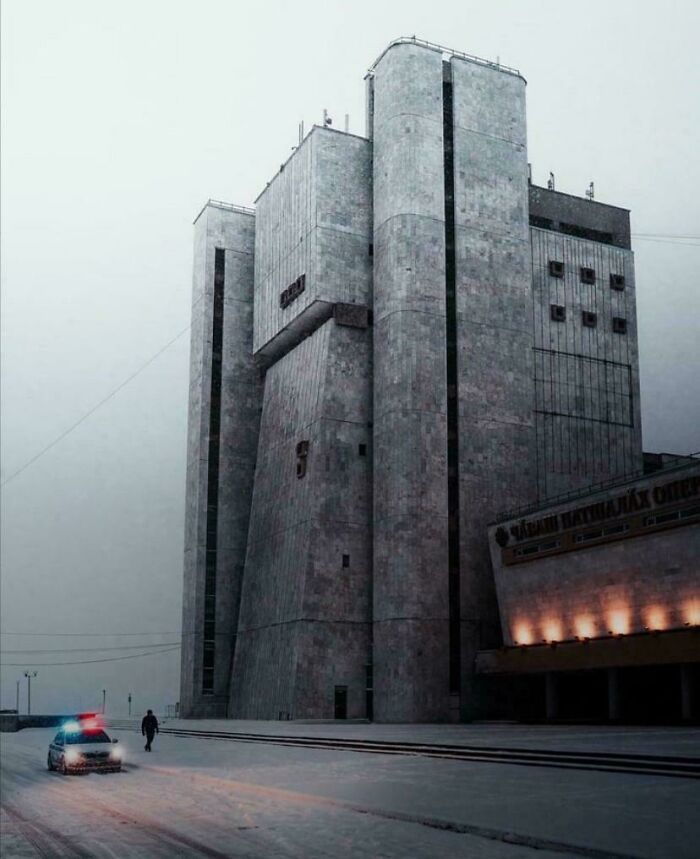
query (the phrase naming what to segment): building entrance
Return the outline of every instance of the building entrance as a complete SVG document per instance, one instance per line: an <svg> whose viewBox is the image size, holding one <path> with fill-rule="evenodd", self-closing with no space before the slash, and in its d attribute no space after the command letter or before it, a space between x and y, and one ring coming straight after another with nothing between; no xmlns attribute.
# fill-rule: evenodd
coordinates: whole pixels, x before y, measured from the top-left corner
<svg viewBox="0 0 700 859"><path fill-rule="evenodd" d="M334 703L335 719L347 719L347 686L335 686Z"/></svg>

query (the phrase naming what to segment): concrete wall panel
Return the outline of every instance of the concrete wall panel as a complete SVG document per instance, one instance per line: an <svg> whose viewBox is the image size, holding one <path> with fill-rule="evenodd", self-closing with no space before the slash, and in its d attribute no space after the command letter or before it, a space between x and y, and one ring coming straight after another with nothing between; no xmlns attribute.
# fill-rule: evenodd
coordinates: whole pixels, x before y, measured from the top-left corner
<svg viewBox="0 0 700 859"><path fill-rule="evenodd" d="M372 218L370 144L366 139L315 126L258 199L256 213L255 317L254 328L254 351L258 352L315 301L367 304L370 298L371 262L369 251ZM280 294L302 275L305 277L305 291L286 307L280 307Z"/></svg>
<svg viewBox="0 0 700 859"><path fill-rule="evenodd" d="M370 650L371 534L371 466L369 436L371 375L370 330L342 326L330 319L266 371L265 392L237 641L232 677L231 714L241 718L277 718L280 712L299 718L333 718L334 686L348 685L349 715L365 715L364 681ZM306 475L297 478L297 442L309 441ZM359 444L367 446L362 456Z"/></svg>
<svg viewBox="0 0 700 859"><path fill-rule="evenodd" d="M392 46L375 68L373 125L375 249L374 266L375 331L374 430L374 641L375 717L382 721L418 721L447 718L449 707L447 620L447 538L444 207L442 60L440 54L411 45Z"/></svg>
<svg viewBox="0 0 700 859"><path fill-rule="evenodd" d="M243 211L208 204L196 221L195 232L186 503L183 620L181 707L184 716L225 716L231 664L231 648L235 636L241 578L245 556L261 396L259 375L252 358L252 331L254 216ZM225 273L223 291L221 413L219 441L216 562L216 638L213 694L202 693L205 561L207 537L214 283L214 260L217 247L225 252Z"/></svg>

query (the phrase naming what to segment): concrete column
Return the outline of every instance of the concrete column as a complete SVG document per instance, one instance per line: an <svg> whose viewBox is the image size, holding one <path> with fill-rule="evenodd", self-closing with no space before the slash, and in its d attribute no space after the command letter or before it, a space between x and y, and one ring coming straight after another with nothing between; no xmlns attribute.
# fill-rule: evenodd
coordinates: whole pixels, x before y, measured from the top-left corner
<svg viewBox="0 0 700 859"><path fill-rule="evenodd" d="M375 720L409 722L445 721L449 718L448 581L447 426L446 422L445 225L443 146L442 59L440 53L404 43L390 48L375 68L373 125L374 233L374 637Z"/></svg>
<svg viewBox="0 0 700 859"><path fill-rule="evenodd" d="M550 672L546 674L545 680L546 686L545 690L546 698L546 717L547 721L557 719L559 712L559 705L556 673Z"/></svg>
<svg viewBox="0 0 700 859"><path fill-rule="evenodd" d="M616 721L620 719L621 713L621 707L619 685L619 670L616 668L609 668L607 671L607 689L608 711L608 719L611 721Z"/></svg>
<svg viewBox="0 0 700 859"><path fill-rule="evenodd" d="M181 661L181 706L184 717L226 717L233 642L236 634L239 595L244 562L255 461L261 397L259 374L252 357L254 214L208 202L196 220L195 229L189 399L183 600L183 639ZM214 636L213 690L204 686L204 654L206 637ZM221 335L214 355L215 320L219 318Z"/></svg>
<svg viewBox="0 0 700 859"><path fill-rule="evenodd" d="M693 680L691 666L687 665L683 665L680 670L681 690L681 713L683 721L690 721L693 717Z"/></svg>
<svg viewBox="0 0 700 859"><path fill-rule="evenodd" d="M456 441L459 501L459 580L462 718L476 718L484 704L470 679L477 650L499 646L502 637L492 570L485 533L487 526L501 510L532 503L535 499L533 408L533 353L531 253L529 235L525 100L525 82L521 77L455 57L451 59L453 123L454 224L458 426Z"/></svg>

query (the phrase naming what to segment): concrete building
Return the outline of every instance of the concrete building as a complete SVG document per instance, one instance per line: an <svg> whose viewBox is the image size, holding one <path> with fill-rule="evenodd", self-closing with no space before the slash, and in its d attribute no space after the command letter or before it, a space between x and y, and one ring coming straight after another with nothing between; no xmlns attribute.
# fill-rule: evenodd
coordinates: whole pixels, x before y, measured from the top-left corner
<svg viewBox="0 0 700 859"><path fill-rule="evenodd" d="M700 460L672 464L647 476L611 484L605 488L573 494L567 501L523 511L490 527L491 550L503 631L503 648L479 653L476 667L482 677L501 678L501 690L510 690L501 706L508 715L552 718L645 719L697 720L700 664Z"/></svg>
<svg viewBox="0 0 700 859"><path fill-rule="evenodd" d="M487 714L493 700L475 670L479 653L501 647L503 635L487 527L504 510L546 502L563 493L642 472L633 258L628 211L531 185L526 152L525 79L515 70L411 38L389 44L367 75L367 138L315 125L263 190L252 211L210 200L196 221L181 694L183 715L252 718L373 718L384 721L454 721Z"/></svg>

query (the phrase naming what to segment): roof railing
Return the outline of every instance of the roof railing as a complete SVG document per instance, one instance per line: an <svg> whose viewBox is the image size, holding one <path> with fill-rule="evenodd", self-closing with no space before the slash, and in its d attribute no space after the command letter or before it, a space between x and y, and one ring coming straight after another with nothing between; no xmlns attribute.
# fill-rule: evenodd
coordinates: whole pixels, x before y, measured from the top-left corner
<svg viewBox="0 0 700 859"><path fill-rule="evenodd" d="M402 36L390 42L369 68L367 73L368 77L374 74L374 70L379 62L388 51L393 47L400 44L414 44L432 50L487 67L521 77L522 76L519 70L505 65L452 49L448 47L412 36Z"/></svg>
<svg viewBox="0 0 700 859"><path fill-rule="evenodd" d="M197 221L206 208L211 205L212 206L226 210L248 215L255 215L255 209L233 204L227 202L209 198L197 215L194 220L193 223Z"/></svg>
<svg viewBox="0 0 700 859"><path fill-rule="evenodd" d="M650 478L696 465L700 462L700 453L693 453L686 455L681 455L677 458L682 461L661 468L655 471L647 473L640 471L633 472L603 481L578 489L543 499L542 501L500 512L495 519L488 524L491 525L526 516L534 512L559 505L575 499L582 498L600 491L644 479Z"/></svg>

